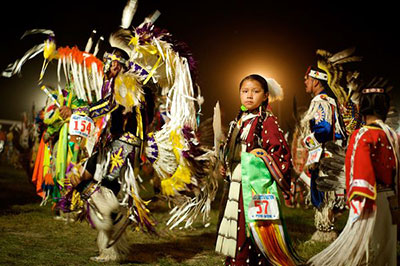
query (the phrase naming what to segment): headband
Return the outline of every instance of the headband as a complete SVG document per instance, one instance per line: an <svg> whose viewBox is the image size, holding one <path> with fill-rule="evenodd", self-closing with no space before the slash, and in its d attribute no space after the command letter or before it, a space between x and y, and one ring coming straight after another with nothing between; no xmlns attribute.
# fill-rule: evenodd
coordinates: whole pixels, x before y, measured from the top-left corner
<svg viewBox="0 0 400 266"><path fill-rule="evenodd" d="M308 71L308 76L310 76L317 79L327 81L328 79L328 78L327 74L314 70L310 69L309 73Z"/></svg>
<svg viewBox="0 0 400 266"><path fill-rule="evenodd" d="M103 60L106 61L110 60L111 61L117 61L122 64L125 65L127 61L127 60L123 58L120 56L118 56L112 53L105 52L104 57L103 55Z"/></svg>
<svg viewBox="0 0 400 266"><path fill-rule="evenodd" d="M367 89L363 89L362 92L363 94L374 93L383 93L385 92L383 88L365 88Z"/></svg>

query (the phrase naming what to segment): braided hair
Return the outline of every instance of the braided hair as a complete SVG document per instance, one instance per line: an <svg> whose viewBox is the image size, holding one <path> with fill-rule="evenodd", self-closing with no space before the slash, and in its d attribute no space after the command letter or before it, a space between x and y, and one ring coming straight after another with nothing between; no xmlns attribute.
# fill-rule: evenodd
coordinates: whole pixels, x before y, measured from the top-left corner
<svg viewBox="0 0 400 266"><path fill-rule="evenodd" d="M266 111L268 104L268 96L267 99L260 104L259 111L260 115L258 117L257 122L254 133L254 140L257 146L261 147L262 145L262 141L261 134L264 120L265 120L267 115ZM257 74L252 74L247 76L240 82L240 86L239 89L240 89L244 81L249 80L257 81L261 86L265 94L269 92L269 88L268 83L265 78Z"/></svg>

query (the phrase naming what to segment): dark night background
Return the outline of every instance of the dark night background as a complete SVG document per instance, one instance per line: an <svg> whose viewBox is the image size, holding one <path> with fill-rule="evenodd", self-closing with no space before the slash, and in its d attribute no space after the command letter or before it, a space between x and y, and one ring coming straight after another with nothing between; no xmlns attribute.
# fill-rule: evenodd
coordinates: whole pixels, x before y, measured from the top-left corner
<svg viewBox="0 0 400 266"><path fill-rule="evenodd" d="M202 110L205 118L212 116L213 108L216 101L220 101L225 123L232 119L239 110L238 84L246 74L257 73L274 78L284 87L285 99L278 104L273 104L274 113L278 116L282 127L286 129L293 125L292 103L295 96L299 106L308 106L311 97L304 92L304 74L308 65L315 64L315 50L319 48L334 52L353 46L357 47L356 54L363 56L364 60L360 68L371 75L379 75L389 78L395 87L394 92L400 91L399 64L399 55L397 50L400 46L397 9L394 3L380 1L373 4L335 1L324 1L316 2L302 1L296 4L285 1L171 1L139 0L139 7L131 25L138 26L147 15L158 9L162 14L155 23L158 27L168 29L176 39L187 42L198 62L199 78L198 82L205 100ZM22 40L20 38L25 30L36 28L52 29L56 36L57 46L76 45L83 50L91 31L95 29L107 39L110 33L119 26L125 0L111 1L107 4L97 1L46 1L9 2L9 7L3 9L1 20L2 24L1 58L0 65L1 70L16 59L21 57L28 49L44 40L44 36L29 36ZM43 57L38 56L23 67L22 76L9 79L0 77L0 119L20 120L22 111L29 112L34 101L37 109L43 105L45 97L36 84L38 79ZM48 72L47 84L55 84L56 76ZM394 102L399 102L395 93Z"/></svg>

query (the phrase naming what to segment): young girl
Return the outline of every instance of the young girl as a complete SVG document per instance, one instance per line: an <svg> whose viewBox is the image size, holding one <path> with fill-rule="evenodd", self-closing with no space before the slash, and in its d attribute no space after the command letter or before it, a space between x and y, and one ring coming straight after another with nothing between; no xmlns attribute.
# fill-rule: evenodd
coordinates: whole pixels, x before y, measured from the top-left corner
<svg viewBox="0 0 400 266"><path fill-rule="evenodd" d="M285 229L279 206L280 204L277 185L287 194L289 190L291 161L290 150L283 135L283 131L279 127L276 117L272 114L268 105L269 101L281 99L283 95L280 85L274 79L265 79L259 75L252 75L245 77L240 84L241 111L235 120L231 122L226 144L224 148L224 166L220 169L222 174L229 182L229 195L223 211L224 215L220 224L216 246L216 251L227 256L225 265L294 265L300 261L293 249Z"/></svg>
<svg viewBox="0 0 400 266"><path fill-rule="evenodd" d="M364 119L366 125L353 132L347 149L345 162L346 174L346 184L347 198L350 209L347 224L338 238L328 247L309 261L310 265L396 265L396 251L397 235L395 222L400 216L398 205L398 186L399 182L398 169L399 147L396 132L384 123L389 109L389 97L383 87L374 87L361 90L360 105L360 112Z"/></svg>

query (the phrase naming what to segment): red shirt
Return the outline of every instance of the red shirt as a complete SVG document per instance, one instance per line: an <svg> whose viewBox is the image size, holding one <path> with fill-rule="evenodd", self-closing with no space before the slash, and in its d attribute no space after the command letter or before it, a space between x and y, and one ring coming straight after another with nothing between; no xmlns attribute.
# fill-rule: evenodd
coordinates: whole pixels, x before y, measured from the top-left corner
<svg viewBox="0 0 400 266"><path fill-rule="evenodd" d="M353 132L349 143L345 161L346 171L346 184L348 200L350 201L354 196L359 195L375 200L376 198L377 185L381 184L385 186L389 186L393 185L393 181L396 171L396 165L394 152L384 131L380 127L365 126Z"/></svg>

